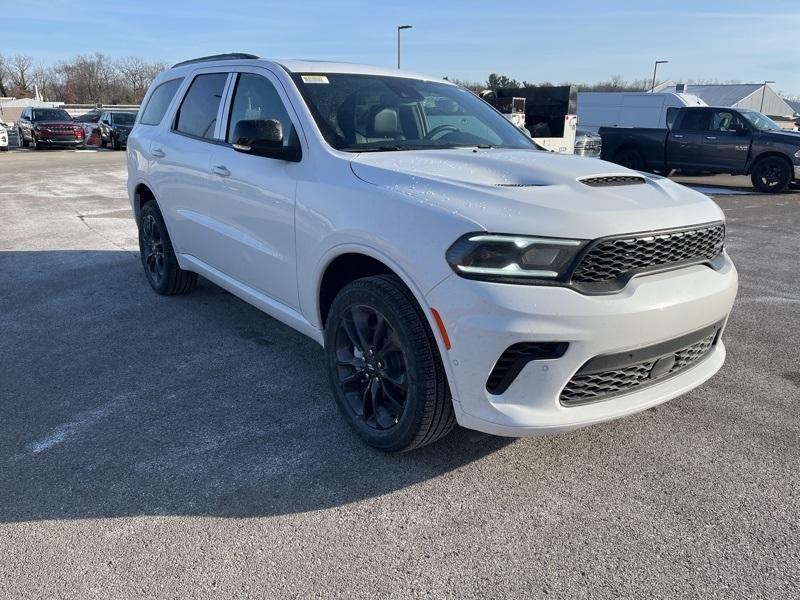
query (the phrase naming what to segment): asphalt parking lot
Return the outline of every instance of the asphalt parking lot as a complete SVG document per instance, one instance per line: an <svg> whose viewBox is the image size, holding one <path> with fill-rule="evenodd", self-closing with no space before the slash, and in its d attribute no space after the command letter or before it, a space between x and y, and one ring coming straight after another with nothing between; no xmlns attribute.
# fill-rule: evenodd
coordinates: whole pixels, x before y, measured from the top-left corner
<svg viewBox="0 0 800 600"><path fill-rule="evenodd" d="M10 152L0 159L0 598L396 597L523 598L797 598L800 594L800 274L800 194L716 196L729 221L728 248L740 271L740 294L727 331L728 361L717 377L689 395L633 417L558 436L520 440L483 437L458 429L442 442L407 455L382 455L362 445L337 414L322 367L323 352L316 344L204 280L188 297L160 298L146 284L136 251L136 230L126 203L124 152Z"/></svg>

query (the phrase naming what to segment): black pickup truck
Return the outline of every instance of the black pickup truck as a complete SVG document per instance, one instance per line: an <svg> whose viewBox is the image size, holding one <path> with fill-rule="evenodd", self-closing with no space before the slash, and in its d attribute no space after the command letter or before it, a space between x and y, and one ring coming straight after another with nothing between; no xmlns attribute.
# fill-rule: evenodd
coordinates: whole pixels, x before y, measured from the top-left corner
<svg viewBox="0 0 800 600"><path fill-rule="evenodd" d="M778 192L800 181L800 133L782 130L775 122L757 111L714 107L685 107L679 109L670 127L661 128L629 128L601 127L599 131L602 141L602 158L633 169L666 172L673 170L750 175L755 188L763 192Z"/></svg>

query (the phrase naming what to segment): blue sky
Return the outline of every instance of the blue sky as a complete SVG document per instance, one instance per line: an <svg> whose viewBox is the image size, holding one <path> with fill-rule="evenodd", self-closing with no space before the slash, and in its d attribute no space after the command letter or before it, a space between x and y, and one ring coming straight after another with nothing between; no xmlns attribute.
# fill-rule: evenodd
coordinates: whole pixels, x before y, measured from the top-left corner
<svg viewBox="0 0 800 600"><path fill-rule="evenodd" d="M659 78L753 82L775 79L774 88L800 96L800 1L673 0L669 2L635 1L525 1L521 2L422 0L381 1L349 0L272 1L268 0L108 0L104 2L77 0L0 0L3 23L0 51L5 54L25 53L46 64L80 53L102 52L115 57L137 55L171 62L205 54L229 51L247 51L267 57L331 59L392 66L396 60L395 25L412 24L414 29L404 32L403 67L432 75L483 81L492 71L531 81L599 81L617 74L629 79L651 77L653 59L669 59L671 64L660 67Z"/></svg>

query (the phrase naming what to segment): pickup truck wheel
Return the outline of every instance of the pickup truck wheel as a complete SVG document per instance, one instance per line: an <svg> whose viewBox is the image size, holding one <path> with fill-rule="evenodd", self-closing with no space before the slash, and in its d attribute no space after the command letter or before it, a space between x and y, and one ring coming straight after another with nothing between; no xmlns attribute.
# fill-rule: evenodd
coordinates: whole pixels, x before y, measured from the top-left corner
<svg viewBox="0 0 800 600"><path fill-rule="evenodd" d="M164 220L157 205L151 201L142 206L139 227L139 244L141 261L147 278L151 286L159 295L175 295L187 293L195 287L198 274L180 269L170 240Z"/></svg>
<svg viewBox="0 0 800 600"><path fill-rule="evenodd" d="M752 184L758 190L765 193L774 193L782 191L788 186L792 178L792 168L786 160L776 156L771 156L760 160L754 166L751 177Z"/></svg>
<svg viewBox="0 0 800 600"><path fill-rule="evenodd" d="M614 158L614 162L620 165L634 170L641 171L646 170L646 163L641 153L636 148L624 148L617 152Z"/></svg>
<svg viewBox="0 0 800 600"><path fill-rule="evenodd" d="M366 443L385 452L408 451L438 440L451 430L455 422L452 401L443 367L433 335L411 293L395 275L381 275L356 280L347 285L336 297L330 309L325 332L325 347L329 376L338 406L345 418Z"/></svg>

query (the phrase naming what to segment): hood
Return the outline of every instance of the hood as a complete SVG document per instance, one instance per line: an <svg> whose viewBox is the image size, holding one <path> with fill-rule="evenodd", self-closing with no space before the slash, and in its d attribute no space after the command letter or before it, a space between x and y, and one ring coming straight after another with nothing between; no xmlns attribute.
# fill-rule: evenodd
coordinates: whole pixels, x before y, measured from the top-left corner
<svg viewBox="0 0 800 600"><path fill-rule="evenodd" d="M663 178L636 172L598 159L529 150L463 148L459 149L362 153L351 159L351 170L362 180L461 216L492 232L581 237L588 239L610 235L678 227L724 219L722 212L708 197ZM631 185L609 185L595 187L582 182L585 177L618 175L641 177L643 182Z"/></svg>
<svg viewBox="0 0 800 600"><path fill-rule="evenodd" d="M800 144L800 132L798 131L783 130L779 131L771 130L766 131L760 131L761 135L765 135L771 139L779 140L782 142Z"/></svg>
<svg viewBox="0 0 800 600"><path fill-rule="evenodd" d="M75 126L80 127L79 123L72 121L57 121L47 120L45 121L37 121L33 122L33 127L42 127L46 128L53 127L58 127L67 126L71 127Z"/></svg>

